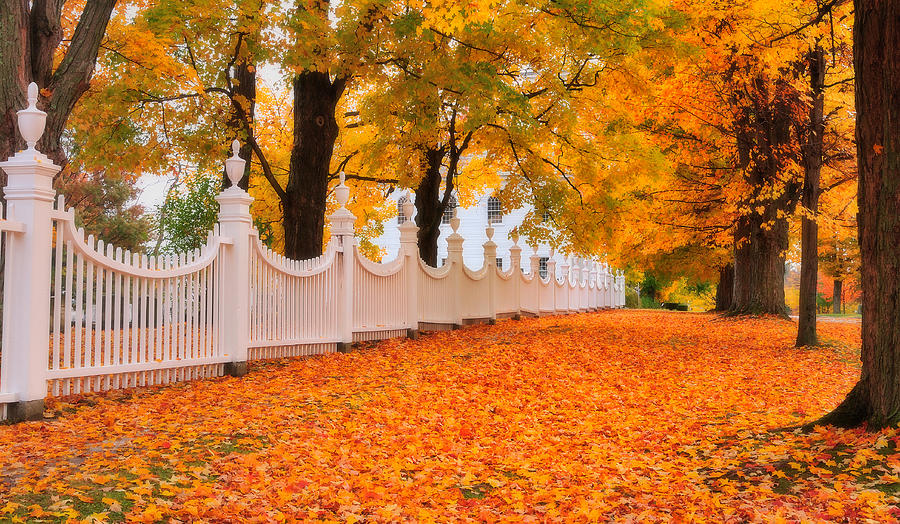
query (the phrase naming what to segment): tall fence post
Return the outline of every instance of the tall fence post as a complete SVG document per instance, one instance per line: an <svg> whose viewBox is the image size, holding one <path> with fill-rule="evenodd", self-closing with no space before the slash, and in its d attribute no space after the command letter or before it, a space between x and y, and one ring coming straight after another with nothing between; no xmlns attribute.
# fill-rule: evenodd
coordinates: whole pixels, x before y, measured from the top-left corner
<svg viewBox="0 0 900 524"><path fill-rule="evenodd" d="M555 249L551 248L550 255L547 264L547 271L552 292L551 295L552 299L551 306L551 310L554 314L558 312L558 303L557 296L558 280L556 274L556 261L554 257L555 253Z"/></svg>
<svg viewBox="0 0 900 524"><path fill-rule="evenodd" d="M572 305L571 303L573 294L571 284L571 275L570 271L571 267L569 263L571 256L567 256L560 265L560 272L564 282L563 291L565 298L566 310L563 312L568 313L571 309ZM555 300L561 301L561 299L558 295Z"/></svg>
<svg viewBox="0 0 900 524"><path fill-rule="evenodd" d="M341 171L339 184L334 190L336 199L340 207L329 217L331 228L331 234L338 240L337 244L341 254L343 273L340 278L341 285L339 307L339 312L341 341L337 345L338 352L349 352L353 339L353 315L354 269L355 260L354 251L355 242L354 229L355 216L345 207L349 200L350 190L345 184L345 175Z"/></svg>
<svg viewBox="0 0 900 524"><path fill-rule="evenodd" d="M484 266L487 270L485 276L488 280L489 296L489 324L495 324L497 319L497 286L496 263L497 245L492 239L494 232L494 227L488 226L485 231L488 240L483 244Z"/></svg>
<svg viewBox="0 0 900 524"><path fill-rule="evenodd" d="M589 306L589 310L594 311L598 309L599 302L598 299L597 272L597 262L592 260L589 263L588 287L590 295L588 306Z"/></svg>
<svg viewBox="0 0 900 524"><path fill-rule="evenodd" d="M463 261L463 238L458 232L460 221L455 207L453 217L451 220L451 226L453 233L449 235L447 239L448 261L451 265L450 272L451 283L453 290L453 309L455 313L454 329L459 328L462 324L462 305L461 294L462 280L464 276Z"/></svg>
<svg viewBox="0 0 900 524"><path fill-rule="evenodd" d="M403 212L407 220L399 226L401 250L400 256L406 257L404 263L406 270L407 330L407 337L413 339L418 338L418 324L419 316L418 293L419 258L417 238L418 229L413 219L413 214L415 207L410 198L403 203Z"/></svg>
<svg viewBox="0 0 900 524"><path fill-rule="evenodd" d="M601 281L602 289L601 287L602 307L605 309L610 307L610 302L609 295L610 297L609 284L609 274L608 263L604 262L601 267Z"/></svg>
<svg viewBox="0 0 900 524"><path fill-rule="evenodd" d="M537 251L537 246L531 246L533 251L530 257L530 271L532 275L532 288L535 294L535 307L534 316L539 317L541 313L541 287L540 262L540 257Z"/></svg>
<svg viewBox="0 0 900 524"><path fill-rule="evenodd" d="M518 321L521 318L522 310L522 304L521 287L522 279L521 256L522 249L518 244L519 237L516 233L512 233L510 237L514 244L509 248L510 256L510 265L512 269L512 273L513 285L516 308L513 318Z"/></svg>
<svg viewBox="0 0 900 524"><path fill-rule="evenodd" d="M231 183L230 187L222 191L216 198L220 206L218 219L221 235L230 239L231 244L224 246L222 254L221 284L219 296L220 326L220 349L223 355L231 356L231 361L225 364L225 373L234 376L243 376L247 373L248 350L250 335L250 233L253 226L250 205L254 199L243 189L237 185L244 173L245 161L238 156L240 145L236 139L232 144L233 155L226 160L226 173Z"/></svg>
<svg viewBox="0 0 900 524"><path fill-rule="evenodd" d="M50 159L35 149L35 145L44 132L47 114L35 107L39 88L32 82L28 87L28 107L17 112L19 131L26 141L27 148L0 164L9 179L3 190L7 203L7 218L20 224L17 232L10 231L7 237L4 284L2 376L0 382L4 392L16 394L16 401L8 406L8 417L10 421L34 420L42 417L47 389L47 380L50 322L52 227L51 211L55 194L52 185L53 176L60 170Z"/></svg>
<svg viewBox="0 0 900 524"><path fill-rule="evenodd" d="M618 308L623 308L625 304L625 279L624 270L619 269L618 272L618 284L619 282L618 291L618 299L616 304Z"/></svg>

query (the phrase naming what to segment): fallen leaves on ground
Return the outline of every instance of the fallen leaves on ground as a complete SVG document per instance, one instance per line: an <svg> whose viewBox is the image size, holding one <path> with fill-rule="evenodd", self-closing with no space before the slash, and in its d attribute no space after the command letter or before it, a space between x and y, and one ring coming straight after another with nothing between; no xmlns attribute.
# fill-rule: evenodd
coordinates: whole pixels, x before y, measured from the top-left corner
<svg viewBox="0 0 900 524"><path fill-rule="evenodd" d="M820 323L825 348L793 349L795 323L774 319L723 319L712 315L639 311L606 312L515 321L422 336L419 340L391 339L349 353L255 365L249 375L88 397L76 403L57 401L58 419L0 427L0 520L164 521L233 520L266 522L315 519L356 521L439 520L515 521L580 520L659 521L896 520L900 473L900 432L820 429L804 435L792 427L813 420L837 404L858 378L859 324Z"/></svg>

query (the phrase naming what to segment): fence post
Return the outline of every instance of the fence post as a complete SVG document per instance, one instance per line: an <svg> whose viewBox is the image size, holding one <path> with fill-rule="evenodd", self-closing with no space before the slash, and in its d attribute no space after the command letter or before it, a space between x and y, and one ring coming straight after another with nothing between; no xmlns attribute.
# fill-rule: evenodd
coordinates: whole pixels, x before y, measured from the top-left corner
<svg viewBox="0 0 900 524"><path fill-rule="evenodd" d="M611 303L610 297L609 268L608 263L604 262L602 266L602 304L604 309L609 308Z"/></svg>
<svg viewBox="0 0 900 524"><path fill-rule="evenodd" d="M540 317L541 311L541 278L539 268L540 270L540 257L537 251L537 245L531 246L533 251L530 257L530 271L532 275L532 280L535 297L535 309L534 314L536 317Z"/></svg>
<svg viewBox="0 0 900 524"><path fill-rule="evenodd" d="M618 280L619 284L617 306L619 308L623 308L625 303L625 281L624 270L619 269L618 274Z"/></svg>
<svg viewBox="0 0 900 524"><path fill-rule="evenodd" d="M566 298L566 308L565 313L569 313L571 310L573 294L571 284L571 275L570 271L571 267L570 263L571 255L564 257L562 264L560 264L560 272L564 282L564 286L563 287Z"/></svg>
<svg viewBox="0 0 900 524"><path fill-rule="evenodd" d="M550 255L547 264L547 271L552 292L552 297L551 310L554 314L558 312L557 301L557 294L558 282L556 274L556 262L554 258L555 254L555 249L551 247Z"/></svg>
<svg viewBox="0 0 900 524"><path fill-rule="evenodd" d="M406 276L407 324L407 337L413 339L418 338L418 328L419 314L418 295L419 257L417 239L418 228L413 219L413 214L415 207L410 198L403 205L403 212L407 220L399 226L401 249L400 256L405 257Z"/></svg>
<svg viewBox="0 0 900 524"><path fill-rule="evenodd" d="M589 278L589 261L585 258L580 258L579 291L579 311L586 311L590 310L590 286L588 278Z"/></svg>
<svg viewBox="0 0 900 524"><path fill-rule="evenodd" d="M350 190L345 184L345 175L341 171L339 185L335 187L334 191L336 199L340 207L329 217L332 236L338 240L338 247L341 253L343 274L340 278L341 283L340 298L340 314L339 312L341 340L337 345L337 351L344 353L349 352L353 341L353 307L354 285L354 266L356 262L354 254L354 228L355 216L345 207L349 200Z"/></svg>
<svg viewBox="0 0 900 524"><path fill-rule="evenodd" d="M587 287L589 291L589 300L588 302L589 310L596 311L598 308L599 303L598 298L597 273L597 263L593 260L589 262L589 270L588 283Z"/></svg>
<svg viewBox="0 0 900 524"><path fill-rule="evenodd" d="M574 305L570 297L569 308L570 311L575 310L576 312L581 311L581 262L579 257L572 256L571 278L574 282L574 286L572 289L572 293L574 296Z"/></svg>
<svg viewBox="0 0 900 524"><path fill-rule="evenodd" d="M226 160L226 173L232 185L215 197L220 206L218 218L221 236L230 238L231 245L226 245L222 252L221 286L219 295L220 327L220 352L231 357L231 361L225 364L225 374L233 376L243 376L247 373L248 348L250 337L250 233L253 226L250 205L254 199L244 190L237 185L243 175L245 161L238 156L240 145L236 139L232 144L233 155Z"/></svg>
<svg viewBox="0 0 900 524"><path fill-rule="evenodd" d="M455 321L453 327L455 329L459 328L462 324L463 316L461 299L462 291L461 287L464 275L463 272L463 238L458 232L460 221L455 207L453 217L451 220L451 226L453 233L449 235L447 239L448 261L451 265L450 271L453 275L450 275L453 291L453 308L455 312Z"/></svg>
<svg viewBox="0 0 900 524"><path fill-rule="evenodd" d="M497 245L492 239L494 232L494 227L488 226L485 231L488 240L483 245L484 266L487 270L485 276L488 280L489 294L489 324L495 324L497 319L497 297L496 282L497 278L496 271L496 263Z"/></svg>
<svg viewBox="0 0 900 524"><path fill-rule="evenodd" d="M516 233L512 233L510 237L514 244L509 248L510 256L510 265L513 270L512 275L516 308L513 319L517 320L521 319L522 308L521 291L522 274L521 263L521 254L522 248L518 246L519 237Z"/></svg>
<svg viewBox="0 0 900 524"><path fill-rule="evenodd" d="M42 419L47 388L47 379L50 318L52 227L51 211L55 194L52 185L53 176L60 170L50 159L35 149L35 145L44 132L47 114L36 108L38 89L34 82L28 86L28 107L17 112L19 132L27 142L27 148L0 164L9 177L3 190L7 203L7 219L19 222L19 231L9 231L7 237L4 284L2 377L0 381L3 391L16 394L16 402L8 405L8 419L13 422Z"/></svg>

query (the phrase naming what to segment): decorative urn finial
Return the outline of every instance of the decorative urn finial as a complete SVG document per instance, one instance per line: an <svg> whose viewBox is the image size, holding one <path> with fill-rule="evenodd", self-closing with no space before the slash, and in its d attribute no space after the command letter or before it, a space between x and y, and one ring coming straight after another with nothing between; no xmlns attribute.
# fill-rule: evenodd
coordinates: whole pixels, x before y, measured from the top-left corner
<svg viewBox="0 0 900 524"><path fill-rule="evenodd" d="M246 161L239 157L240 143L236 138L232 143L232 149L233 155L226 160L226 173L228 178L231 183L232 187L238 187L238 184L243 176Z"/></svg>
<svg viewBox="0 0 900 524"><path fill-rule="evenodd" d="M402 210L406 220L411 222L413 219L413 215L415 206L412 200L412 194L408 193L405 200L402 205Z"/></svg>
<svg viewBox="0 0 900 524"><path fill-rule="evenodd" d="M27 92L28 108L17 111L18 128L20 133L26 142L28 150L35 150L35 145L41 137L45 129L47 114L36 107L38 95L38 87L36 83L31 82L28 87Z"/></svg>
<svg viewBox="0 0 900 524"><path fill-rule="evenodd" d="M349 201L350 189L345 184L345 173L341 170L339 180L339 185L334 188L335 196L338 203L342 208L345 208L348 201Z"/></svg>
<svg viewBox="0 0 900 524"><path fill-rule="evenodd" d="M453 215L450 221L451 226L453 233L457 233L458 229L460 225L460 220L458 216L458 207L453 208Z"/></svg>

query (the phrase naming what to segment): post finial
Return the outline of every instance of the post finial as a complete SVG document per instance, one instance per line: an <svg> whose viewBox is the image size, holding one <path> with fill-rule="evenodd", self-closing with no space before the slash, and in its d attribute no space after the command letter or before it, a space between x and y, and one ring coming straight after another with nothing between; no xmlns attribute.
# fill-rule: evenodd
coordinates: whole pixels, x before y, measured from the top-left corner
<svg viewBox="0 0 900 524"><path fill-rule="evenodd" d="M240 147L240 143L236 138L231 145L233 155L226 160L226 174L233 188L234 187L238 187L238 184L243 177L246 161L239 156Z"/></svg>
<svg viewBox="0 0 900 524"><path fill-rule="evenodd" d="M47 114L36 107L39 91L36 83L32 82L28 85L27 92L28 108L17 111L17 122L20 133L26 142L28 150L34 150L36 144L43 134L46 123Z"/></svg>
<svg viewBox="0 0 900 524"><path fill-rule="evenodd" d="M36 104L38 96L38 87L35 82L31 82L28 86L27 91L27 98L29 105L28 109L36 108Z"/></svg>
<svg viewBox="0 0 900 524"><path fill-rule="evenodd" d="M349 200L350 191L349 187L345 185L345 173L341 170L339 178L340 182L338 186L336 186L334 191L336 199L341 208L345 208L347 203Z"/></svg>
<svg viewBox="0 0 900 524"><path fill-rule="evenodd" d="M487 226L489 227L486 227L485 231L488 241L491 241L495 231L493 227L491 226Z"/></svg>
<svg viewBox="0 0 900 524"><path fill-rule="evenodd" d="M408 193L406 196L404 201L401 206L404 216L407 221L412 221L415 208L415 206L412 200L412 194Z"/></svg>

